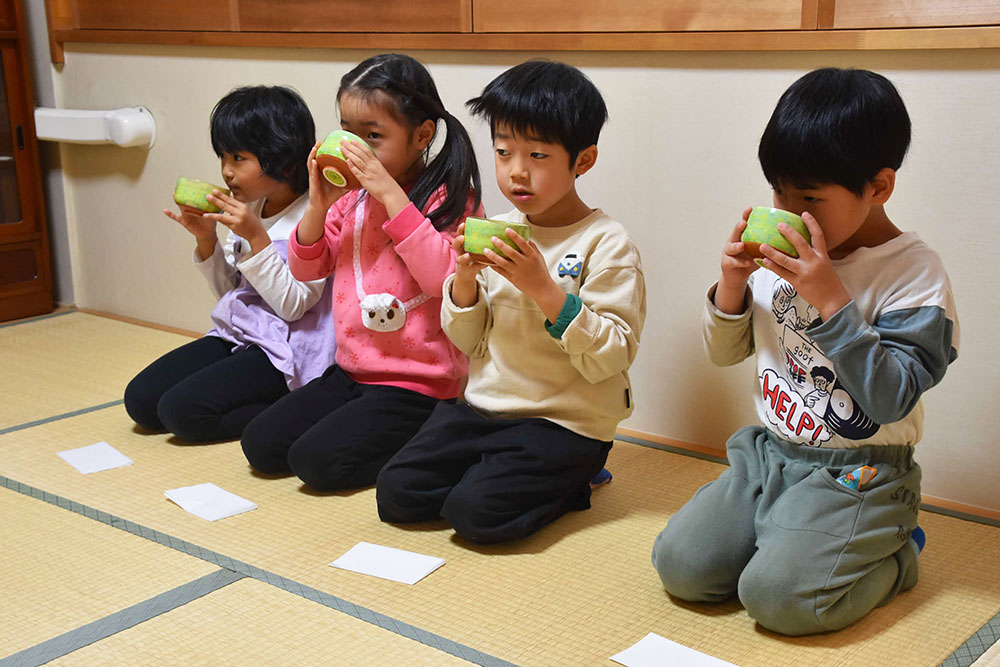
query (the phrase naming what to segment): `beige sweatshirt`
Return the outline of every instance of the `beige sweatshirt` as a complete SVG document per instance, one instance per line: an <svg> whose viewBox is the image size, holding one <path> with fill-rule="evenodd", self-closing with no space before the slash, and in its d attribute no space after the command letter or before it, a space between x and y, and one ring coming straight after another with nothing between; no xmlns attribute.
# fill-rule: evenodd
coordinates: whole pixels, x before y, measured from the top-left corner
<svg viewBox="0 0 1000 667"><path fill-rule="evenodd" d="M555 228L531 226L531 238L544 256L551 275L565 292L579 296L583 306L559 339L553 338L545 327L546 319L537 304L492 269L484 269L479 276L478 302L469 308L458 308L450 298L453 275L445 282L441 326L457 347L470 357L469 378L464 398L473 408L493 418L545 417L577 433L603 441L612 441L618 423L633 412L628 370L636 354L646 311L645 285L639 252L624 227L598 209L573 225ZM492 219L521 222L529 222L516 210Z"/></svg>

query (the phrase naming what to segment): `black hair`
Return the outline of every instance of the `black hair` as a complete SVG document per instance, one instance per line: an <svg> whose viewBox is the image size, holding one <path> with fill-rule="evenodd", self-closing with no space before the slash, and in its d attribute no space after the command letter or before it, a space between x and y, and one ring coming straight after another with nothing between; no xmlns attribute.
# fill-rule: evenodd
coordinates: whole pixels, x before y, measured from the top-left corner
<svg viewBox="0 0 1000 667"><path fill-rule="evenodd" d="M298 93L284 86L247 86L234 89L216 104L211 114L211 140L213 149L220 158L225 153L250 152L256 157L264 173L275 180L288 183L297 195L308 190L308 156L315 141L315 128L313 118L306 104Z"/></svg>
<svg viewBox="0 0 1000 667"><path fill-rule="evenodd" d="M818 377L822 377L831 383L836 377L833 371L824 366L814 366L810 374L814 380Z"/></svg>
<svg viewBox="0 0 1000 667"><path fill-rule="evenodd" d="M426 214L436 229L442 229L453 224L463 217L468 202L470 185L473 190L474 208L478 208L481 200L481 184L478 166L470 137L460 122L445 109L432 77L425 66L410 56L389 53L377 55L365 60L342 77L337 95L338 103L344 92L356 95L367 101L385 104L384 95L395 106L387 111L416 128L427 120L444 121L446 130L445 142L434 158L426 163L409 193L409 197L418 209L423 210L431 196L444 184L446 192L444 202Z"/></svg>
<svg viewBox="0 0 1000 667"><path fill-rule="evenodd" d="M897 90L885 76L866 70L826 68L813 71L801 77L782 94L760 140L758 155L766 179L774 188L784 183L803 188L832 183L843 187L860 196L882 168L899 169L908 149L911 136L910 118Z"/></svg>
<svg viewBox="0 0 1000 667"><path fill-rule="evenodd" d="M480 96L470 99L467 104L473 114L485 118L491 127L491 135L494 139L499 126L506 126L519 135L537 137L543 141L562 145L569 153L571 167L582 150L597 143L601 129L608 119L608 112L602 95L590 79L577 68L564 63L536 59L522 63L503 72L487 85Z"/></svg>

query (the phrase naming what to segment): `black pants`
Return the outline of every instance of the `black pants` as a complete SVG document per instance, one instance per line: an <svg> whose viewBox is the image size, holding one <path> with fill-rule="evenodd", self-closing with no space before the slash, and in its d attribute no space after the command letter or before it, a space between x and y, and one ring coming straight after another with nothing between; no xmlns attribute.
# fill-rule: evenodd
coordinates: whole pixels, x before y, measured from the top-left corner
<svg viewBox="0 0 1000 667"><path fill-rule="evenodd" d="M392 386L356 383L337 366L332 366L320 377L282 398L252 421L245 429L242 440L243 451L252 467L264 473L292 472L310 487L319 490L349 489L373 485L380 468L417 432L440 401L417 392Z"/></svg>
<svg viewBox="0 0 1000 667"><path fill-rule="evenodd" d="M464 540L482 544L513 540L529 536L569 511L590 508L590 480L603 468L612 444L588 438L544 419L487 419L465 404L440 404L417 435L384 467L377 479L377 503L381 520L400 524L444 517Z"/></svg>
<svg viewBox="0 0 1000 667"><path fill-rule="evenodd" d="M231 343L214 336L206 336L172 351L159 358L142 371L130 382L125 391L124 402L129 416L144 429L157 432L170 431L183 441L198 442L232 440L240 437L246 425L274 401L289 393L283 374L273 367L265 353L257 346L230 353Z"/></svg>

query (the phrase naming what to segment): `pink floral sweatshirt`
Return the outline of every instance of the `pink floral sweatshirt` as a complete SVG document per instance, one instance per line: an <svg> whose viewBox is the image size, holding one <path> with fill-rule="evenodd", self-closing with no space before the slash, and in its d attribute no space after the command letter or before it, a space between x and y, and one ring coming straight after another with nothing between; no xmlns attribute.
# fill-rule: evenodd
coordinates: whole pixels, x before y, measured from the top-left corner
<svg viewBox="0 0 1000 667"><path fill-rule="evenodd" d="M443 282L455 270L456 254L451 244L459 219L441 232L411 203L390 221L382 204L362 190L345 194L328 210L323 237L310 246L299 245L296 232L289 239L289 264L292 274L301 281L315 280L333 274L333 317L337 343L336 362L356 382L397 386L440 399L457 397L462 379L467 373L467 360L442 331L440 316ZM432 196L426 207L428 211L443 203L443 189ZM473 211L471 196L465 215L482 215L482 208Z"/></svg>

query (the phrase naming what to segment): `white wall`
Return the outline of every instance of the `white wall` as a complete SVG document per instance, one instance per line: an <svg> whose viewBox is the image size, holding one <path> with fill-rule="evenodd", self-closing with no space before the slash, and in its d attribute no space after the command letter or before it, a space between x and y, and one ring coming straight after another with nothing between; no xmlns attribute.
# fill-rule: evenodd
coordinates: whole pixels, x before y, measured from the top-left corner
<svg viewBox="0 0 1000 667"><path fill-rule="evenodd" d="M979 51L852 53L529 53L415 52L430 67L448 108L467 123L475 141L486 182L485 204L490 213L509 209L494 184L488 129L467 117L462 104L502 70L533 55L544 55L580 66L605 94L612 119L601 138L599 165L579 182L584 200L608 211L629 225L642 251L649 294L648 315L641 351L633 370L637 410L625 427L691 443L722 447L729 433L753 419L750 400L754 373L749 363L728 370L711 367L701 351L699 320L704 292L717 277L720 246L745 206L771 201L755 157L758 138L780 93L803 72L825 65L865 67L883 72L896 83L908 105L914 124L914 141L887 211L900 228L917 230L942 255L953 280L963 332L962 353L941 385L927 395L926 435L917 452L925 473L924 494L1000 511L1000 449L993 440L1000 427L1000 354L990 346L1000 302L995 283L996 250L1000 247L1000 51ZM180 327L205 330L213 299L190 264L191 237L159 212L171 203L171 189L178 174L216 180L219 166L209 144L207 122L212 105L234 85L260 83L293 85L311 105L320 134L336 126L334 99L339 76L371 52L351 51L68 45L65 67L55 77L58 102L63 107L104 108L143 104L157 120L157 141L152 150L64 145L62 152L77 304Z"/></svg>

